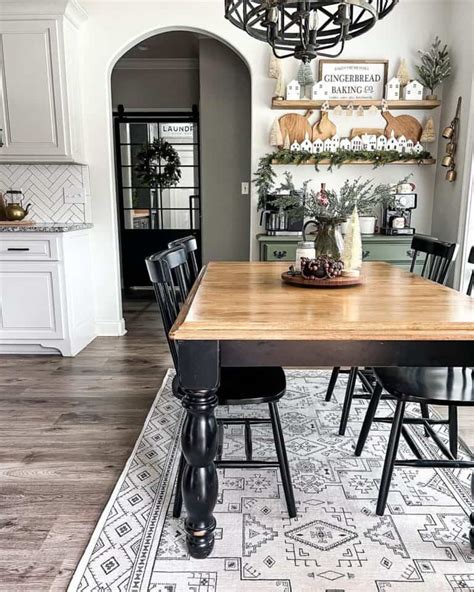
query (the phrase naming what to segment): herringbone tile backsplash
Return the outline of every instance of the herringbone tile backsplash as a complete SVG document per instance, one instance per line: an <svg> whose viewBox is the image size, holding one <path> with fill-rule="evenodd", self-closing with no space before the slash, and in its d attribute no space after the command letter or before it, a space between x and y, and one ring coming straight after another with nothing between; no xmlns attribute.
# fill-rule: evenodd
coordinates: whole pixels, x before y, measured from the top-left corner
<svg viewBox="0 0 474 592"><path fill-rule="evenodd" d="M87 202L90 197L88 167L83 165L67 164L48 165L38 164L8 164L0 165L0 189L2 193L10 189L20 189L24 192L25 204L32 203L28 218L37 222L85 222L87 209L85 203L65 203L64 190L72 190L73 195L79 189L84 192Z"/></svg>

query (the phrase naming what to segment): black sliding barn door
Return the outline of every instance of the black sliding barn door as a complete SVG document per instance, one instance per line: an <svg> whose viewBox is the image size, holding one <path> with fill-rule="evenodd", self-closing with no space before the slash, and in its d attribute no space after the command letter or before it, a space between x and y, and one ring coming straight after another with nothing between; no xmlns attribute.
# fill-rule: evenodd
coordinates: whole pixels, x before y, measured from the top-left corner
<svg viewBox="0 0 474 592"><path fill-rule="evenodd" d="M170 241L192 234L197 238L199 247L201 243L201 235L199 119L198 112L195 107L191 113L140 113L134 112L128 115L121 108L114 116L114 127L118 202L120 226L120 241L123 285L125 289L150 285L144 261L145 257L153 253L166 248ZM136 156L142 149L144 144L161 138L169 142L178 151L181 162L181 180L177 186L170 188L150 188L140 183L135 172Z"/></svg>

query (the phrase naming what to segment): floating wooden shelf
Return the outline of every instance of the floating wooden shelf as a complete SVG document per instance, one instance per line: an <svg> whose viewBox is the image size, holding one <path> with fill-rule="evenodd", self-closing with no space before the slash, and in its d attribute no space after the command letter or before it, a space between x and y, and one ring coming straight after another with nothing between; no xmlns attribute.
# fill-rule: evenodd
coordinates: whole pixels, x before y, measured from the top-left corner
<svg viewBox="0 0 474 592"><path fill-rule="evenodd" d="M396 165L432 165L436 163L436 159L425 159L420 161L414 159L410 160L402 160L389 162L379 166ZM281 162L276 160L272 160L272 165L286 165L295 164L296 166L307 165L328 165L332 162L328 159L321 160L318 162L312 159L298 164L294 163L289 163ZM355 160L351 161L347 161L342 163L342 165L371 165L375 164L375 161L359 160Z"/></svg>
<svg viewBox="0 0 474 592"><path fill-rule="evenodd" d="M420 100L416 101L400 100L387 101L388 108L394 110L428 110L438 108L442 103L438 100ZM285 110L293 110L298 109L302 110L315 109L320 109L325 101L315 101L307 99L301 100L279 100L273 97L272 102L272 109ZM351 103L355 108L359 106L368 107L372 106L381 107L381 100L330 100L328 102L330 107L341 106L346 107Z"/></svg>

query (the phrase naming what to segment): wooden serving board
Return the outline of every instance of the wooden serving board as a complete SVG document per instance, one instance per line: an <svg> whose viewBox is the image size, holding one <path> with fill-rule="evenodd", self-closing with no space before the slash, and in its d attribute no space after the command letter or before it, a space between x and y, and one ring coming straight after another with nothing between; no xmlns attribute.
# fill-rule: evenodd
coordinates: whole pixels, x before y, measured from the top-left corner
<svg viewBox="0 0 474 592"><path fill-rule="evenodd" d="M363 284L363 279L361 276L357 277L345 277L341 276L329 279L311 280L303 278L301 275L293 275L285 272L280 276L284 282L296 286L310 288L340 288Z"/></svg>

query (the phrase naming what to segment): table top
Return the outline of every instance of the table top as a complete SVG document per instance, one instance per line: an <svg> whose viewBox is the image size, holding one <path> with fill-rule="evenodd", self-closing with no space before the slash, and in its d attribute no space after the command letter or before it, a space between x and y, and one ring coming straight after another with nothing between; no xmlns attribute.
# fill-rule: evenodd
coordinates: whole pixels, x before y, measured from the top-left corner
<svg viewBox="0 0 474 592"><path fill-rule="evenodd" d="M455 291L383 262L365 262L361 271L365 280L363 285L338 289L310 289L284 284L280 274L288 269L288 265L280 262L210 262L202 272L170 333L171 338L177 340L298 340L319 341L324 340L385 341L474 340L474 299Z"/></svg>

